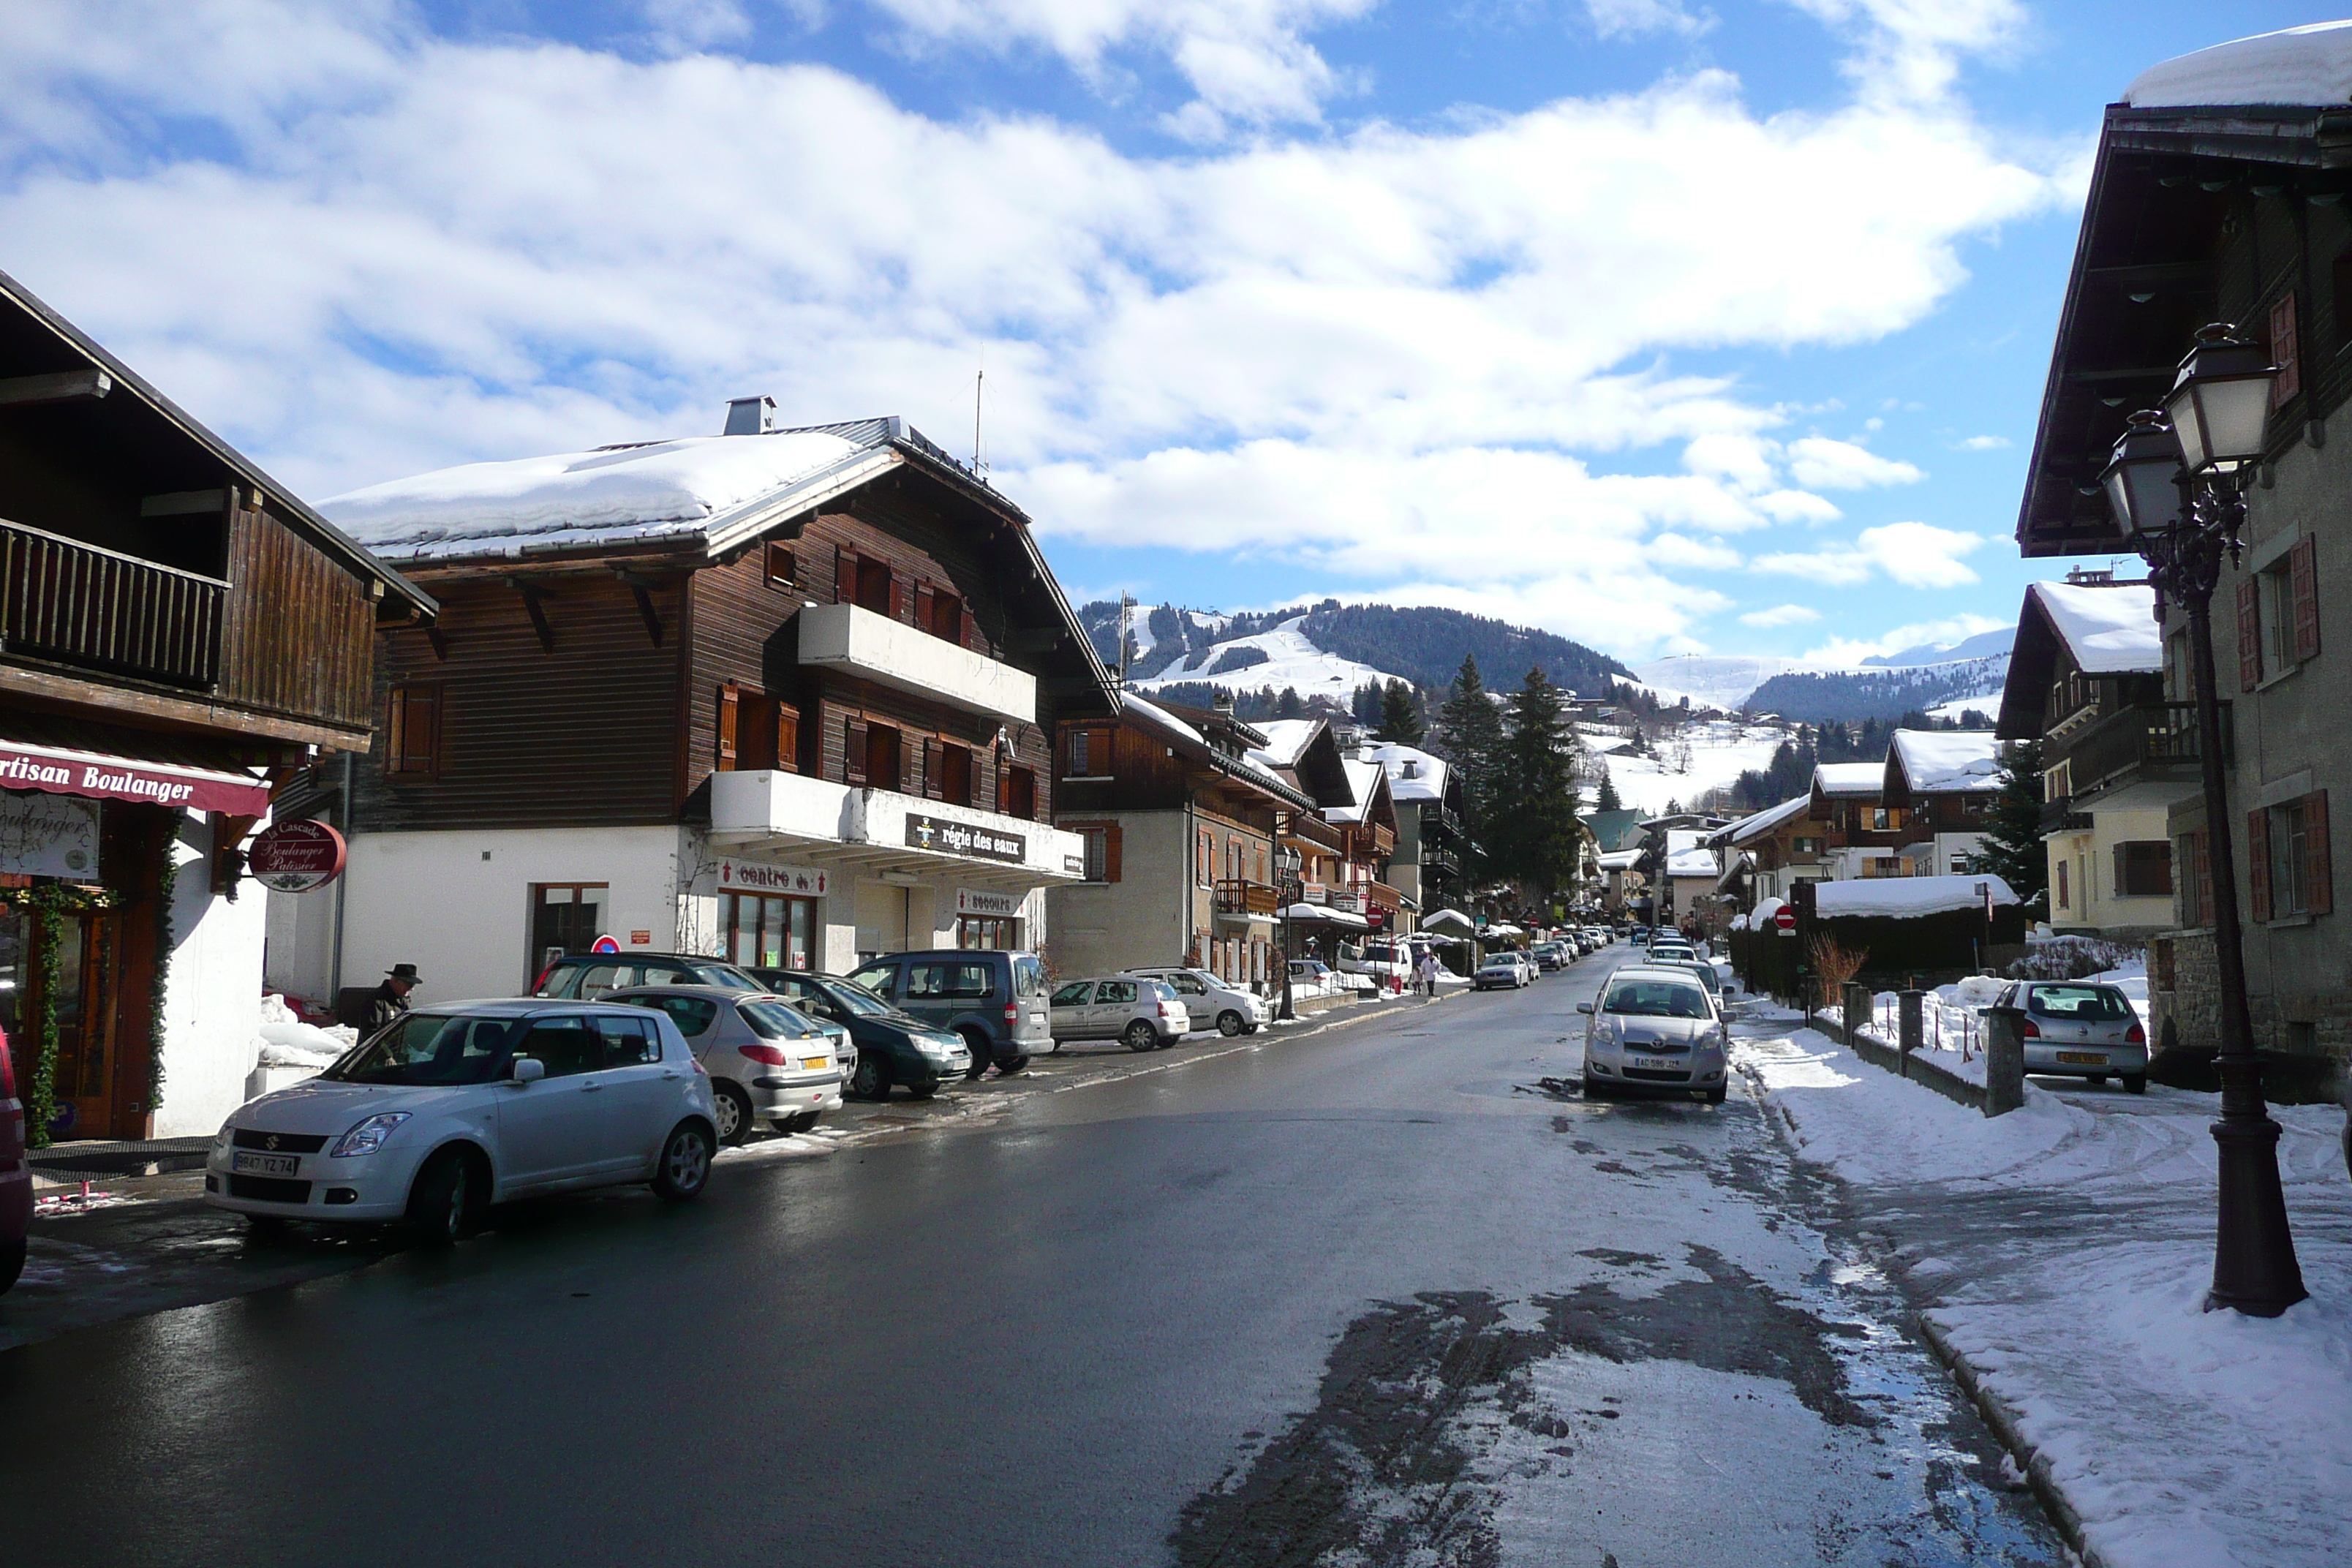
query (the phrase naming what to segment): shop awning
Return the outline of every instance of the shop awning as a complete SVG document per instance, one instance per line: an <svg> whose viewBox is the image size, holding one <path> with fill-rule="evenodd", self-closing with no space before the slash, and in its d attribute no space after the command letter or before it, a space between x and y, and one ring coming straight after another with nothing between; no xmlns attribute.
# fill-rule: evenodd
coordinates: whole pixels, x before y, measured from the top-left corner
<svg viewBox="0 0 2352 1568"><path fill-rule="evenodd" d="M258 816L268 810L271 794L269 783L247 773L155 760L0 739L0 789L24 790Z"/></svg>

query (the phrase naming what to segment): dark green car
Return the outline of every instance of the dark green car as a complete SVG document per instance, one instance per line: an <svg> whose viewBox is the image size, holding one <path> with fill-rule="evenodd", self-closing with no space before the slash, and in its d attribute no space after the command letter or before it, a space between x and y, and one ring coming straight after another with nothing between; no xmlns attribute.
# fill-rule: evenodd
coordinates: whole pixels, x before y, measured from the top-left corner
<svg viewBox="0 0 2352 1568"><path fill-rule="evenodd" d="M963 1038L892 1006L862 985L838 976L782 969L756 968L747 971L764 989L784 997L806 1014L845 1026L859 1055L847 1092L866 1100L887 1099L893 1086L904 1086L914 1098L928 1099L944 1083L965 1075L972 1063L970 1049Z"/></svg>

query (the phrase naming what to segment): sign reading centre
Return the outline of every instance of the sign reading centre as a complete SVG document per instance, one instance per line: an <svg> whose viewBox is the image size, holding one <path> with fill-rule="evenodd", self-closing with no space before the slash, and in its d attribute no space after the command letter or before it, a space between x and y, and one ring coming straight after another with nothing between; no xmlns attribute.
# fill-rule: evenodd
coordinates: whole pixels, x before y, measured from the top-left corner
<svg viewBox="0 0 2352 1568"><path fill-rule="evenodd" d="M1017 864L1025 861L1026 839L1022 836L910 812L906 818L906 840L908 847Z"/></svg>
<svg viewBox="0 0 2352 1568"><path fill-rule="evenodd" d="M783 865L721 858L718 863L717 880L719 892L749 892L820 898L827 895L829 873L823 868Z"/></svg>

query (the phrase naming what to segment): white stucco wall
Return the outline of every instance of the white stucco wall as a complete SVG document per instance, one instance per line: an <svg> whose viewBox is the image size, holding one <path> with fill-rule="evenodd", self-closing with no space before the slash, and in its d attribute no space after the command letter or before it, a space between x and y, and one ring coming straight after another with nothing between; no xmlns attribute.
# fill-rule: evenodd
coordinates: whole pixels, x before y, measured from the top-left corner
<svg viewBox="0 0 2352 1568"><path fill-rule="evenodd" d="M209 1136L245 1099L245 1082L256 1062L268 908L262 889L248 881L235 902L210 892L211 826L191 816L184 819L173 852L178 872L172 902L173 955L164 992L162 1099L153 1114L158 1137Z"/></svg>

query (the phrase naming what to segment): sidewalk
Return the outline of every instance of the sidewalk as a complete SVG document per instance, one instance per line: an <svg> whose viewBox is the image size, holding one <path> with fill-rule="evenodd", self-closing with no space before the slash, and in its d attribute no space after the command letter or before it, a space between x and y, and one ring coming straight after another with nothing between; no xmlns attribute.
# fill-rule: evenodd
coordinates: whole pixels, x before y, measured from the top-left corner
<svg viewBox="0 0 2352 1568"><path fill-rule="evenodd" d="M2215 1220L2214 1096L2154 1087L2138 1098L2115 1086L2054 1090L2030 1082L2024 1109L1990 1121L1860 1060L1819 1032L1796 1027L1779 1038L1744 1031L1733 1058L1783 1121L1801 1156L1843 1177L1849 1222L1877 1241L1921 1308L1928 1335L1979 1398L2090 1563L2112 1568L2281 1568L2342 1562L2352 1506L2352 1194L2338 1142L2344 1112L2333 1107L2276 1107L2287 1202L2310 1299L2273 1321L2203 1310Z"/></svg>

